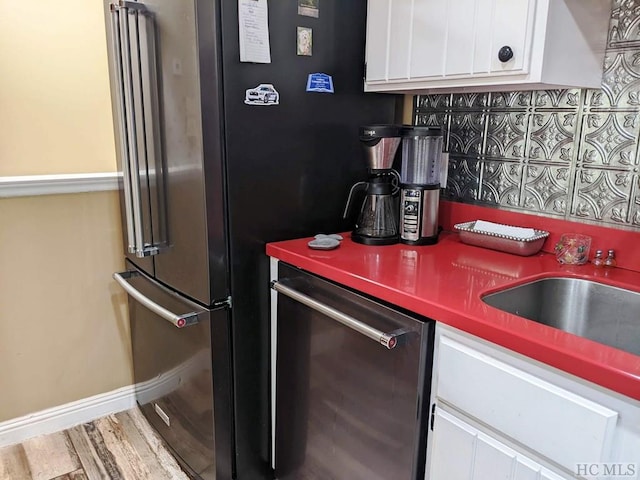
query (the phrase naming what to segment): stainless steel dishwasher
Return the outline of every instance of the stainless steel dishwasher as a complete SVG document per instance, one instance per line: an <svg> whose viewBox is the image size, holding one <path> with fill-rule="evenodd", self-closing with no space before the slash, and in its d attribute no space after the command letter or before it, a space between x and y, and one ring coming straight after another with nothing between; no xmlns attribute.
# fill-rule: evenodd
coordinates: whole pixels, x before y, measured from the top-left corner
<svg viewBox="0 0 640 480"><path fill-rule="evenodd" d="M434 321L413 317L323 279L280 262L272 287L277 293L272 296L273 389L274 441L273 462L277 479L284 480L420 480L424 478L428 408L433 346Z"/></svg>

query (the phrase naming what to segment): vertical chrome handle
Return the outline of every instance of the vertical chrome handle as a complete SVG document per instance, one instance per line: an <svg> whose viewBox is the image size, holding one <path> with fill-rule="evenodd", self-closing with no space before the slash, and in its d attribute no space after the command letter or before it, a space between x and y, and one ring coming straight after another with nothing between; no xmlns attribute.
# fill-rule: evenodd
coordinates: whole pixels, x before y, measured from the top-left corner
<svg viewBox="0 0 640 480"><path fill-rule="evenodd" d="M164 178L164 172L160 124L160 117L161 113L156 48L156 27L155 18L152 12L146 9L140 2L136 2L138 10L138 32L140 68L140 81L143 94L141 107L142 113L141 121L144 126L144 152L147 162L147 172L149 180L155 187L154 194L150 199L153 204L152 209L158 213L153 222L153 246L147 246L146 250L150 253L157 253L160 246L165 246L169 243L166 228L166 196Z"/></svg>
<svg viewBox="0 0 640 480"><path fill-rule="evenodd" d="M135 253L135 246L131 184L131 180L129 156L129 145L127 129L126 110L126 106L124 98L124 78L122 60L121 31L120 32L119 13L114 4L110 4L110 14L112 34L111 38L113 55L112 62L112 68L116 75L115 89L115 93L119 107L114 114L118 123L121 139L119 147L123 174L123 185L127 242L127 251L130 253Z"/></svg>
<svg viewBox="0 0 640 480"><path fill-rule="evenodd" d="M129 26L129 12L127 7L121 7L119 18L120 24L122 55L124 95L127 126L127 133L129 156L129 164L131 192L132 198L135 253L136 257L144 257L144 244L142 227L141 196L139 178L139 165L138 152L136 147L137 141L137 126L135 122L135 105L133 95L133 80L131 58L131 42Z"/></svg>
<svg viewBox="0 0 640 480"><path fill-rule="evenodd" d="M152 242L146 243L145 238L141 174L147 175L148 171L141 172L141 166L150 151L153 155L156 149L148 147L146 119L153 125L153 113L145 114L145 108L147 92L142 91L144 81L140 78L141 72L146 68L140 57L141 53L148 53L147 37L144 46L140 46L139 21L139 14L145 24L143 29L146 36L147 9L142 3L119 0L111 4L112 22L119 60L119 64L116 68L119 76L119 91L123 113L119 120L123 125L123 137L122 156L125 203L126 207L128 251L139 257L157 254L159 250ZM152 137L152 142L156 145L156 140Z"/></svg>

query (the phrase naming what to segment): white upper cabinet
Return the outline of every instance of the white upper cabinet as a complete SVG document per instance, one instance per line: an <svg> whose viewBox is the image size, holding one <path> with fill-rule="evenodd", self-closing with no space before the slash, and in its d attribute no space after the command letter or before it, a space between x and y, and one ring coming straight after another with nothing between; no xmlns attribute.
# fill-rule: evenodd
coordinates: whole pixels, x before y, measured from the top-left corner
<svg viewBox="0 0 640 480"><path fill-rule="evenodd" d="M452 91L463 88L468 91L507 90L564 87L600 87L605 46L611 6L610 0L368 0L367 37L367 68L365 91L381 91L414 93L430 91Z"/></svg>

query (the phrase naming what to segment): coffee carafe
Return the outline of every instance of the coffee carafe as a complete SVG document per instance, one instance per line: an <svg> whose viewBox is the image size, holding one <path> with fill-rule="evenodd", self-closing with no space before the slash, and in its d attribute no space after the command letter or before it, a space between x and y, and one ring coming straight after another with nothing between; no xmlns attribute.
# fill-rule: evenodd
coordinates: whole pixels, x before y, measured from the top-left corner
<svg viewBox="0 0 640 480"><path fill-rule="evenodd" d="M353 185L350 191L343 217L347 218L351 211L355 196L358 191L364 192L364 197L351 239L355 242L367 245L387 245L398 243L399 236L396 198L399 192L399 175L392 167L394 158L401 141L400 134L400 127L395 125L372 125L360 127L359 132L359 137L366 154L369 177L367 181L359 182Z"/></svg>
<svg viewBox="0 0 640 480"><path fill-rule="evenodd" d="M443 153L443 137L440 127L408 126L403 126L401 130L402 142L401 186L400 209L400 242L411 245L427 245L437 243L439 234L438 217L440 188L446 186L448 162L448 155Z"/></svg>

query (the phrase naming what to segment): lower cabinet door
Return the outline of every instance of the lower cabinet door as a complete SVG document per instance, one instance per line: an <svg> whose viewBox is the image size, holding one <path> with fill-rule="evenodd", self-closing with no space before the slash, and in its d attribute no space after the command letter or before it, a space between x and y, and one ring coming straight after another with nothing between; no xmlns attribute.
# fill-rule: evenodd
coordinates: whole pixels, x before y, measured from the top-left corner
<svg viewBox="0 0 640 480"><path fill-rule="evenodd" d="M436 407L433 432L431 442L432 446L426 478L430 480L569 480L570 476L563 477L549 470L532 460L472 426L453 414Z"/></svg>
<svg viewBox="0 0 640 480"><path fill-rule="evenodd" d="M439 371L435 396L445 404L512 440L570 472L586 459L592 462L608 462L615 431L620 415L614 410L568 390L560 385L540 378L517 367L506 358L497 358L496 352L484 347L482 343L457 335L444 333L439 336L437 359L434 363Z"/></svg>

